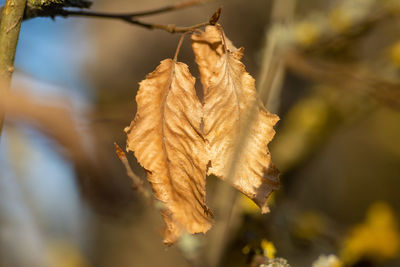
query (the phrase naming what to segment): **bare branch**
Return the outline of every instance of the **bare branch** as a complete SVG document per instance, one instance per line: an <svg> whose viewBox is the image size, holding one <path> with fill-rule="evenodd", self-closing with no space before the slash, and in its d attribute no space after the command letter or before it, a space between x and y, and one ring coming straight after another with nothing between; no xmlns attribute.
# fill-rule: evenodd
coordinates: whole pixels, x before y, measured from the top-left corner
<svg viewBox="0 0 400 267"><path fill-rule="evenodd" d="M166 25L142 22L137 19L137 17L141 17L164 13L189 7L201 4L209 0L187 0L180 3L146 11L126 13L115 13L91 11L78 9L78 10L67 9L64 7L54 6L46 7L48 6L39 7L27 6L23 19L25 20L37 17L48 17L52 18L59 17L65 17L77 16L91 18L96 18L113 19L123 21L135 25L149 29L158 29L173 33L182 33L195 30L210 24L214 24L218 21L220 13L220 9L215 12L211 19L207 22L202 23L186 27L178 27L174 24ZM0 17L1 17L4 7L0 7Z"/></svg>
<svg viewBox="0 0 400 267"><path fill-rule="evenodd" d="M4 98L8 90L11 80L12 74L14 70L14 61L16 49L17 44L22 20L26 4L26 0L7 0L5 4L4 11L5 15L1 17L0 36L0 98ZM0 112L0 133L1 135L2 125L3 125L4 113Z"/></svg>
<svg viewBox="0 0 400 267"><path fill-rule="evenodd" d="M54 13L37 14L37 16L51 17L60 16L64 17L75 16L80 16L84 17L114 19L119 20L149 29L158 29L170 32L171 33L182 33L195 30L202 27L215 23L219 19L220 9L215 12L209 21L190 26L184 27L179 27L173 24L166 25L160 24L147 23L137 20L136 17L151 15L169 11L178 9L194 5L199 3L203 1L185 1L178 5L171 6L150 11L135 13L109 13L89 11L79 10L68 10L62 9L55 11L58 13L52 12Z"/></svg>
<svg viewBox="0 0 400 267"><path fill-rule="evenodd" d="M36 17L52 17L61 16L65 17L70 16L83 16L87 17L110 18L126 20L134 20L134 18L159 14L182 9L193 6L198 5L206 1L204 0L187 0L176 4L163 7L140 12L118 13L101 12L82 10L76 10L64 9L68 6L44 6L40 7L34 6L28 6L27 10L26 10L24 19L28 19Z"/></svg>

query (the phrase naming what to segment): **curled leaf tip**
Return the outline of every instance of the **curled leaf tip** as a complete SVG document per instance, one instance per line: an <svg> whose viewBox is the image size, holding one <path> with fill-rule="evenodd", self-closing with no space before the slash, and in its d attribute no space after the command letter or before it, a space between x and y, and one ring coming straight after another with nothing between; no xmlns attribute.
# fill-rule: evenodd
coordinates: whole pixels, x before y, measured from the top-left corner
<svg viewBox="0 0 400 267"><path fill-rule="evenodd" d="M212 16L209 21L210 25L215 25L218 21L219 20L222 8L220 7Z"/></svg>

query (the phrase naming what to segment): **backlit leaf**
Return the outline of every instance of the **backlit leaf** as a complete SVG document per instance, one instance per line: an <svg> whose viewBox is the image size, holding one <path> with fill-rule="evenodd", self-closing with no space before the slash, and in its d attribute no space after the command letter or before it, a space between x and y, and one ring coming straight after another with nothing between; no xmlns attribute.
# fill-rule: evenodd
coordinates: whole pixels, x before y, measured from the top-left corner
<svg viewBox="0 0 400 267"><path fill-rule="evenodd" d="M198 99L194 87L195 80L189 72L187 65L167 59L162 61L160 65L142 81L136 99L138 106L138 111L130 126L125 129L128 137L127 144L127 150L133 151L140 164L144 167L156 197L164 204L163 216L167 227L164 242L170 244L176 241L185 229L190 234L205 232L211 227L212 216L205 203L205 184L206 166L208 161L205 151L205 144L200 130L202 111L201 104Z"/></svg>
<svg viewBox="0 0 400 267"><path fill-rule="evenodd" d="M268 144L272 139L275 133L273 127L279 119L276 115L270 113L265 109L256 92L254 79L246 71L241 59L243 55L243 48L236 49L228 39L224 37L225 45L223 44L222 33L216 26L208 26L205 32L197 33L192 36L193 48L200 71L204 92L204 131L207 153L211 163L208 174L213 174L223 179L227 178L228 169L233 158L234 152L240 141L241 134L245 129L253 104L257 105L254 119L248 132L248 137L240 154L240 159L236 163L236 169L234 177L228 177L235 187L254 201L261 209L263 213L269 212L266 202L269 195L279 187L279 173L272 163L268 148Z"/></svg>

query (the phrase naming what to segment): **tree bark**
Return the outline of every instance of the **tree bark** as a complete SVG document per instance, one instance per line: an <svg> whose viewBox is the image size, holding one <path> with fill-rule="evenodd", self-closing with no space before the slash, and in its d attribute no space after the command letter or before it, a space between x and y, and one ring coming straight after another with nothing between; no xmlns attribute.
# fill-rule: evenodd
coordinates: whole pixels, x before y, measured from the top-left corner
<svg viewBox="0 0 400 267"><path fill-rule="evenodd" d="M20 29L21 23L23 19L24 12L26 4L26 0L6 0L6 2L2 13L0 24L0 98L3 98L8 91L10 86L12 74L14 70L14 61L16 50ZM0 136L1 134L2 128L4 120L4 114L0 114Z"/></svg>

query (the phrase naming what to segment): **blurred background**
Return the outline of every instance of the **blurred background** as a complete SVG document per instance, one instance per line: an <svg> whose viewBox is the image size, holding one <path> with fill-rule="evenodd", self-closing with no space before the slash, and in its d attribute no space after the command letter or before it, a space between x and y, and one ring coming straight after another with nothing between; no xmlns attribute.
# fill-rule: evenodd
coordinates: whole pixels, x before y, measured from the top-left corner
<svg viewBox="0 0 400 267"><path fill-rule="evenodd" d="M151 206L134 190L122 164L115 155L113 142L125 147L124 129L134 117L136 109L135 97L139 82L164 59L173 57L180 36L162 31L145 29L119 21L78 17L62 18L35 18L23 22L16 57L12 89L17 95L7 115L0 142L0 266L69 267L104 266L256 266L282 258L292 266L336 267L341 266L400 266L400 235L399 231L400 187L400 0L348 0L344 1L292 0L226 0L209 1L189 8L143 18L147 22L185 26L207 21L217 8L223 6L220 21L226 34L236 46L245 48L244 63L249 73L256 78L258 88L268 109L280 116L275 138L270 145L272 159L281 172L281 189L270 198L270 214L261 215L259 209L245 197L238 194L228 226L230 235L218 255L212 253L212 237L218 234L212 229L204 236L186 236L176 245L167 248L162 242L163 221L157 210ZM130 12L156 9L179 1L97 0L92 4L91 10L109 12ZM199 76L188 37L179 53L179 60L186 63L199 82ZM211 208L224 197L213 195L220 182L214 177L207 177L207 202ZM130 153L128 157L136 174L145 179L145 174Z"/></svg>

